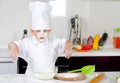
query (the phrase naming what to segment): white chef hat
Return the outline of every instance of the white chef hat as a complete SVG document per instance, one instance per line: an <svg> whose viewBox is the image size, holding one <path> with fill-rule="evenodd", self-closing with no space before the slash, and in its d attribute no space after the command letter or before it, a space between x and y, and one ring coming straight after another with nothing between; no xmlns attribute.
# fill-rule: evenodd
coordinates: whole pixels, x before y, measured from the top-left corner
<svg viewBox="0 0 120 83"><path fill-rule="evenodd" d="M29 8L32 13L32 29L35 30L46 29L50 29L50 17L51 7L48 3L37 1L33 2L32 1L29 5Z"/></svg>

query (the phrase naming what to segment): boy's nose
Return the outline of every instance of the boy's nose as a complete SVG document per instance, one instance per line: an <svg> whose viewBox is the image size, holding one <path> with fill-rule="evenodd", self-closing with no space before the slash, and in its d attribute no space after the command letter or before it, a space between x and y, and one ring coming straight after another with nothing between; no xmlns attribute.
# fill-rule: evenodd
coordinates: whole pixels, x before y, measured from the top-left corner
<svg viewBox="0 0 120 83"><path fill-rule="evenodd" d="M41 35L45 34L44 33L42 30L38 33Z"/></svg>

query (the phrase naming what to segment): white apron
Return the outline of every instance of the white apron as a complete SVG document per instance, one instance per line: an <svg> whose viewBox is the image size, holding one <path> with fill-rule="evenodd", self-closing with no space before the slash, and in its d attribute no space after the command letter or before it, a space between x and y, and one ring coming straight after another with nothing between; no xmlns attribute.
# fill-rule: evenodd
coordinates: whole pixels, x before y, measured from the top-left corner
<svg viewBox="0 0 120 83"><path fill-rule="evenodd" d="M28 57L27 58L28 66L26 71L26 75L30 76L31 77L35 75L36 73L40 74L38 73L54 72L55 70L55 63L57 56L55 56L54 51L50 44L50 43L45 44L47 43L39 43L37 46L37 47L33 45L29 53L30 53Z"/></svg>

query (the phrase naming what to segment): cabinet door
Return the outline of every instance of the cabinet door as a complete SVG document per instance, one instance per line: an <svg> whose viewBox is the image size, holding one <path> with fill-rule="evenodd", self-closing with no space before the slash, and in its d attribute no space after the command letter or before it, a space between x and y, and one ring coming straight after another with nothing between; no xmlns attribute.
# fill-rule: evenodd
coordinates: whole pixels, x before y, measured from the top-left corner
<svg viewBox="0 0 120 83"><path fill-rule="evenodd" d="M71 64L70 59L66 59L65 57L58 57L56 61L55 66L56 66L58 67L58 71L59 73L64 72L70 71L68 70L71 69L70 66L70 62Z"/></svg>
<svg viewBox="0 0 120 83"><path fill-rule="evenodd" d="M17 62L7 61L0 61L0 74L17 74Z"/></svg>
<svg viewBox="0 0 120 83"><path fill-rule="evenodd" d="M78 69L84 66L89 65L95 65L96 69L96 71L99 71L97 72L102 71L120 71L120 65L119 67L120 60L120 56L98 56L94 57L96 56L92 57L91 56L89 57L72 57L71 60L71 64L70 64L72 69Z"/></svg>
<svg viewBox="0 0 120 83"><path fill-rule="evenodd" d="M17 73L20 74L25 74L25 72L27 68L27 62L23 59L19 57L18 60L17 64L18 64L17 70L18 69Z"/></svg>
<svg viewBox="0 0 120 83"><path fill-rule="evenodd" d="M119 67L120 63L119 65L120 61L120 56L93 56L95 57L91 56L89 57L87 56L83 57L71 57L70 59L66 59L63 57L59 57L57 61L56 62L56 66L58 66L59 70L59 72L64 72L75 69L79 69L83 67L83 66L90 65L95 65L96 69L95 70L99 72L102 71L120 71L120 65Z"/></svg>

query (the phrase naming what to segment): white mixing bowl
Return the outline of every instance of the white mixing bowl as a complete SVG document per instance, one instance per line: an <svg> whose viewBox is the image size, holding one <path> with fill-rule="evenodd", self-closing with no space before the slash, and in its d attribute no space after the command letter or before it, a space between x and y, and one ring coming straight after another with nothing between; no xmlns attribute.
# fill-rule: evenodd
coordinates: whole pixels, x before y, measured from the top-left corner
<svg viewBox="0 0 120 83"><path fill-rule="evenodd" d="M57 74L58 68L56 68L53 70L41 72L34 72L34 75L36 78L46 80L53 79L56 74Z"/></svg>

